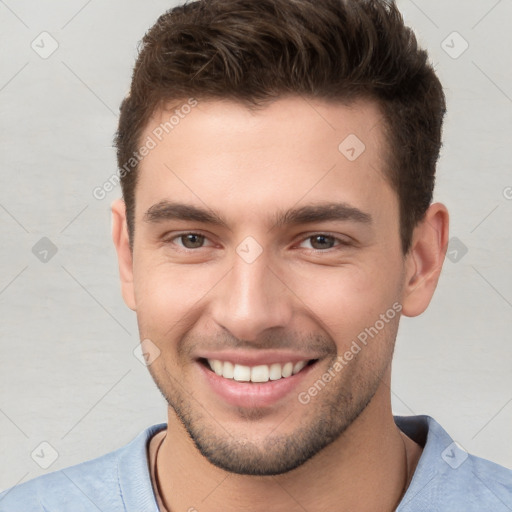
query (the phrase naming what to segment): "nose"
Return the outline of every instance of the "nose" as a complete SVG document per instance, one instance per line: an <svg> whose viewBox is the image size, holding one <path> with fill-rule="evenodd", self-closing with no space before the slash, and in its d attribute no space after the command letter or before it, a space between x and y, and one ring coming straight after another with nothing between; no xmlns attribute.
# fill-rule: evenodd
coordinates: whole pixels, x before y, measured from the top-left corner
<svg viewBox="0 0 512 512"><path fill-rule="evenodd" d="M293 308L293 294L287 286L283 277L267 258L264 251L252 264L245 261L237 254L234 255L232 269L216 287L211 311L215 322L239 339L250 341L257 340L268 329L286 326L291 320Z"/></svg>

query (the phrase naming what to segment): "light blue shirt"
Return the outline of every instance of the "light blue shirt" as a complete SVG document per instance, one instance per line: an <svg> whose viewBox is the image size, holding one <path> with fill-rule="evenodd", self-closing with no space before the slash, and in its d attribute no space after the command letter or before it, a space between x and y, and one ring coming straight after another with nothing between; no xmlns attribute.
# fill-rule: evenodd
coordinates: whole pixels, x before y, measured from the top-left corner
<svg viewBox="0 0 512 512"><path fill-rule="evenodd" d="M14 487L0 494L0 512L159 512L152 486L148 465L147 444L153 435L164 428L167 424L157 424L146 429L127 445L113 452L86 462L44 475ZM395 421L401 430L424 448L410 485L396 512L512 512L512 471L484 459L468 454L457 446L443 428L430 416L396 417ZM195 507L200 510L199 504Z"/></svg>

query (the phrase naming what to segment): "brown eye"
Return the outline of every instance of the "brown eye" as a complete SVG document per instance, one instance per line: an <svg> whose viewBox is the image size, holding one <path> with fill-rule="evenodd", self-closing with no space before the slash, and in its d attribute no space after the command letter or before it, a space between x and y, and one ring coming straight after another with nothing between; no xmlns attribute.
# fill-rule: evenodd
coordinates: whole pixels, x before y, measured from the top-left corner
<svg viewBox="0 0 512 512"><path fill-rule="evenodd" d="M318 235L314 235L308 238L310 242L312 247L316 250L329 249L334 247L336 241L335 237L329 235L319 234Z"/></svg>
<svg viewBox="0 0 512 512"><path fill-rule="evenodd" d="M205 237L202 235L194 233L190 233L182 235L176 238L182 242L181 245L188 249L193 249L202 247L204 242Z"/></svg>

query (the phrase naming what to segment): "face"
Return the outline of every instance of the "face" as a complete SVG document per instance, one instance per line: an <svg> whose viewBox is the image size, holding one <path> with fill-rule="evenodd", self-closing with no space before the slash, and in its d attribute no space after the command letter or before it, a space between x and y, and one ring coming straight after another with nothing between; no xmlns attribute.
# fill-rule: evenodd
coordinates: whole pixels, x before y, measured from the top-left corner
<svg viewBox="0 0 512 512"><path fill-rule="evenodd" d="M234 473L268 475L293 470L337 439L372 401L390 364L401 305L405 267L400 243L398 201L384 174L384 147L382 121L377 106L365 101L349 106L290 97L281 99L253 113L243 105L227 101L199 102L166 134L161 127L179 106L155 114L142 137L157 142L141 163L136 192L135 227L132 268L134 281L123 290L126 302L136 310L141 339L149 339L161 352L148 368L170 407L170 414L184 427L201 453L215 465Z"/></svg>

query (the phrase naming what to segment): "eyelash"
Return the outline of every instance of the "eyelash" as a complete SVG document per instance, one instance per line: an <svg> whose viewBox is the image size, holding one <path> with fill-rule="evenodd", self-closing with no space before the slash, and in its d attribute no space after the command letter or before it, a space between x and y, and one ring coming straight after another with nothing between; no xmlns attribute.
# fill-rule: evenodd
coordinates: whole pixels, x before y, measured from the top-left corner
<svg viewBox="0 0 512 512"><path fill-rule="evenodd" d="M351 244L350 242L344 239L338 237L333 234L326 232L319 232L310 234L300 240L301 243L305 241L313 238L319 236L323 236L328 238L332 238L337 244L331 248L325 249L317 249L312 248L310 249L305 249L311 253L327 253L337 249L335 248L350 246ZM174 243L174 240L179 239L188 235L194 235L204 237L205 240L209 240L207 236L199 232L184 232L179 234L175 235L168 239L164 240L165 243ZM193 249L188 248L178 245L179 249L178 250L182 252L193 252L206 247L204 246Z"/></svg>

